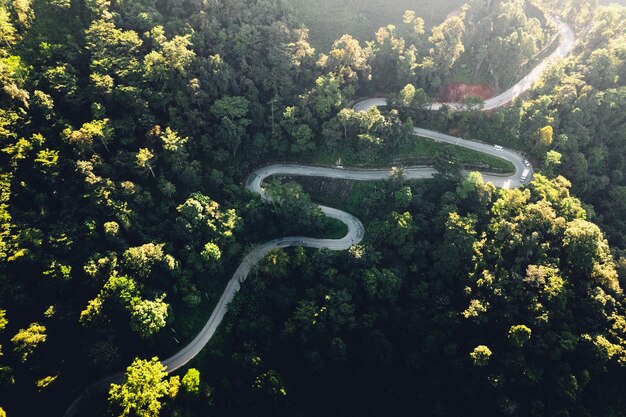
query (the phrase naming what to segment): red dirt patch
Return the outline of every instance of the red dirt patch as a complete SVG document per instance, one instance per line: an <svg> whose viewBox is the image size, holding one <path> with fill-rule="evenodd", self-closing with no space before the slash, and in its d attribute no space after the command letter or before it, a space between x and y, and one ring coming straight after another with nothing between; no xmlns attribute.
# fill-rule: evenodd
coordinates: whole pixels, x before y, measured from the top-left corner
<svg viewBox="0 0 626 417"><path fill-rule="evenodd" d="M447 131L447 134L457 137L466 138L464 139L469 139L469 133L463 130L456 128L454 128Z"/></svg>
<svg viewBox="0 0 626 417"><path fill-rule="evenodd" d="M477 85L458 83L453 83L446 86L440 97L440 102L458 102L469 96L477 96L486 99L490 98L494 92L492 87L482 84Z"/></svg>

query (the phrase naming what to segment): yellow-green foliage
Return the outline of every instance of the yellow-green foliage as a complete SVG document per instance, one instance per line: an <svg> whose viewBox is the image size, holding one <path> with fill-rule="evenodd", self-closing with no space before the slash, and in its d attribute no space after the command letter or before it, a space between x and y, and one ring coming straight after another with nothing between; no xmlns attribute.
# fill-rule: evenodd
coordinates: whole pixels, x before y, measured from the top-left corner
<svg viewBox="0 0 626 417"><path fill-rule="evenodd" d="M25 362L39 344L45 342L47 338L46 331L46 327L38 323L31 323L29 327L25 329L20 329L16 335L10 340L13 342L15 351L20 354L22 362Z"/></svg>
<svg viewBox="0 0 626 417"><path fill-rule="evenodd" d="M472 362L475 366L481 367L487 365L492 354L492 352L487 346L483 345L479 345L470 353L470 357Z"/></svg>
<svg viewBox="0 0 626 417"><path fill-rule="evenodd" d="M199 393L200 387L200 372L194 368L190 368L184 376L182 380L182 387L185 392L189 394L196 395Z"/></svg>
<svg viewBox="0 0 626 417"><path fill-rule="evenodd" d="M155 356L151 360L135 359L131 365L127 368L126 375L126 381L123 385L112 384L109 393L109 399L120 406L121 410L119 417L135 416L138 417L157 417L162 407L161 399L167 395L172 395L171 382L163 379L168 375L164 367Z"/></svg>
<svg viewBox="0 0 626 417"><path fill-rule="evenodd" d="M296 15L300 17L309 28L312 45L322 51L328 50L333 41L345 33L350 34L363 41L372 39L374 34L378 28L391 24L400 25L403 21L404 12L408 10L414 10L417 16L423 18L429 26L439 23L451 12L464 3L464 1L456 0L447 1L425 0L396 0L392 1L380 0L320 0L316 1L300 0L291 0L290 2Z"/></svg>
<svg viewBox="0 0 626 417"><path fill-rule="evenodd" d="M53 376L47 376L37 381L36 385L40 392L41 391L46 388L57 379L59 375L55 375Z"/></svg>

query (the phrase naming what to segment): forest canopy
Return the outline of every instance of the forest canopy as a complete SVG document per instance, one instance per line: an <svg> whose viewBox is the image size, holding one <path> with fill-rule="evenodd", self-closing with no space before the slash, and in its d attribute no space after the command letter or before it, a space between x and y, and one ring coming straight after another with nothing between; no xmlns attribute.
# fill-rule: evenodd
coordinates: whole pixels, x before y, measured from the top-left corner
<svg viewBox="0 0 626 417"><path fill-rule="evenodd" d="M60 415L91 385L105 378L104 391L89 394L87 411L78 406L74 414L98 416L294 415L399 415L418 408L428 415L456 416L470 409L485 415L554 416L625 416L626 315L623 288L626 282L626 145L625 138L626 8L618 5L600 6L594 0L471 0L455 9L443 2L432 16L408 9L367 36L348 32L317 51L309 41L309 30L289 3L281 0L0 0L0 393L0 416ZM241 286L213 340L189 365L173 374L161 362L192 340L203 326L243 257L264 241L289 236L343 237L346 227L324 216L315 201L348 211L364 222L365 240L343 252L297 248L272 250ZM264 185L273 205L245 189L246 177L257 167L277 161L328 166L434 166L440 173L429 181L406 181L400 167L387 180L362 182L276 177ZM463 109L427 110L456 84L479 85L491 94L507 89L552 51L560 39L550 13L575 29L579 44L568 58L552 63L532 90L503 108L483 113L481 96L462 96ZM417 125L522 151L536 172L532 182L514 190L498 190L474 170L506 175L514 168L504 160L415 136ZM359 98L386 96L390 104L359 113L352 106Z"/></svg>

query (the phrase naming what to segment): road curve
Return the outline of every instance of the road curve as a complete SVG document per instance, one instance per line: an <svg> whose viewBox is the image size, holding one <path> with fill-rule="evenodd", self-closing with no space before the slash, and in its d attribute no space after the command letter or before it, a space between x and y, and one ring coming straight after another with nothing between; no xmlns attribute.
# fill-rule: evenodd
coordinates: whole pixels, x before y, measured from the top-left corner
<svg viewBox="0 0 626 417"><path fill-rule="evenodd" d="M244 281L259 261L272 250L292 246L301 246L313 248L324 248L332 250L346 250L363 239L365 229L359 219L349 213L330 207L318 205L326 216L339 220L348 227L348 233L341 239L321 239L302 236L283 237L262 244L246 255L227 285L211 316L195 339L173 356L162 362L170 373L183 366L197 355L210 340L226 313L228 305L240 288L240 284ZM365 169L361 170L299 165L295 164L275 164L259 168L249 175L245 184L247 189L261 196L264 201L272 202L265 192L262 186L264 180L273 176L305 176L365 181L389 179L390 169ZM424 129L416 129L416 134L427 137L439 142L444 142L489 154L511 162L515 168L514 174L505 176L483 173L486 182L491 182L499 188L515 188L522 185L520 177L524 169L524 156L510 149L495 150L493 146L488 144L464 139ZM402 175L407 179L431 179L436 172L431 166L405 167ZM531 172L526 181L533 177Z"/></svg>
<svg viewBox="0 0 626 417"><path fill-rule="evenodd" d="M301 236L278 238L262 244L254 249L246 255L228 283L206 324L196 337L187 345L171 357L162 361L168 372L173 372L185 365L198 354L211 339L226 313L228 305L239 290L241 285L261 259L274 249L297 246L335 250L345 250L360 242L364 236L364 227L358 218L346 212L333 208L320 205L322 212L329 217L336 219L347 225L348 233L341 239L319 239ZM367 181L389 178L390 169L376 169L362 170L307 166L291 164L277 164L259 168L247 178L246 187L251 191L260 195L264 201L271 201L262 188L263 181L268 177L284 175L297 176L308 176ZM500 188L515 188L522 185L520 178L525 167L523 156L513 150L507 149L498 150L486 143L468 140L425 129L414 128L415 134L440 142L448 143L492 155L507 160L515 166L515 173L506 176L483 173L484 180ZM533 85L552 60L567 56L573 49L576 41L574 33L568 25L560 21L557 17L549 16L558 25L561 40L559 46L555 51L514 86L502 93L485 101L484 110L492 109L509 103ZM71 417L78 411L80 403L91 392L104 390L112 383L123 382L123 373L117 373L98 381L84 391L65 412L64 417ZM406 179L431 179L436 172L432 167L422 166L403 168L403 174ZM353 107L355 111L365 111L373 107L388 105L386 98L374 98L361 101ZM439 110L444 103L432 103L430 110ZM450 108L459 109L461 105L457 103L445 103ZM532 167L528 167L530 172L526 182L532 179Z"/></svg>
<svg viewBox="0 0 626 417"><path fill-rule="evenodd" d="M576 36L570 25L561 21L557 16L547 15L558 28L559 36L559 45L552 53L538 64L533 70L520 80L513 86L501 93L484 101L482 110L492 110L498 107L508 104L518 97L524 92L529 90L551 63L558 59L568 56L574 48L576 44ZM387 99L383 97L378 97L361 100L352 107L356 111L366 111L373 107L382 107L388 104ZM453 110L462 110L465 106L461 103L444 103L434 102L427 108L434 111L440 110L444 105Z"/></svg>

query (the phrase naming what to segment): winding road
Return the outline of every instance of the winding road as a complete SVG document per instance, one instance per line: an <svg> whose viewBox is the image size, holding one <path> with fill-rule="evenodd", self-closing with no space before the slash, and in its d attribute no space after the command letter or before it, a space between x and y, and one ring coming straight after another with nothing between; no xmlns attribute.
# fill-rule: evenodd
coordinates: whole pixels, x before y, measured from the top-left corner
<svg viewBox="0 0 626 417"><path fill-rule="evenodd" d="M552 53L538 64L533 70L511 87L498 95L485 100L482 110L492 110L498 107L508 104L525 92L530 89L552 62L565 57L570 54L576 44L576 35L570 26L555 16L547 15L557 27L559 34L559 45ZM353 107L355 111L366 111L373 107L387 106L387 98L372 98L360 101ZM461 103L442 103L434 102L427 108L436 111L441 109L444 105L454 110L462 110L465 106Z"/></svg>
<svg viewBox="0 0 626 417"><path fill-rule="evenodd" d="M336 250L345 250L358 243L363 239L365 230L359 219L349 213L333 208L319 205L322 211L326 216L339 220L348 226L348 233L342 239L322 239L300 236L278 238L262 244L246 255L228 283L210 317L198 335L187 345L171 357L162 361L168 372L172 372L184 366L203 349L215 333L227 311L228 305L239 290L241 285L261 259L274 249L295 246ZM245 186L252 192L260 195L264 201L271 201L262 188L263 181L269 177L285 175L292 176L306 176L363 181L380 180L389 178L390 169L366 169L362 170L333 168L290 164L276 164L256 169L247 179ZM483 173L484 180L500 188L515 188L522 185L521 174L526 167L524 157L516 151L508 149L495 149L493 145L464 139L425 129L415 128L414 133L420 136L489 154L511 162L515 168L514 173L506 176L487 173ZM515 85L502 93L485 101L483 110L490 110L509 103L532 86L552 61L567 56L574 48L576 41L575 35L571 28L556 17L549 16L558 27L560 34L560 43L555 51ZM72 404L63 417L72 417L79 409L79 405L89 392L104 390L113 382L120 382L124 379L122 372L100 380L84 391ZM405 179L423 179L432 178L436 171L430 166L416 166L402 169ZM366 111L373 107L386 106L388 102L383 98L374 98L361 101L353 107L355 111ZM455 110L461 109L462 105L455 103L432 103L430 110L439 110L444 104ZM526 181L532 180L532 167L528 167L530 173Z"/></svg>

